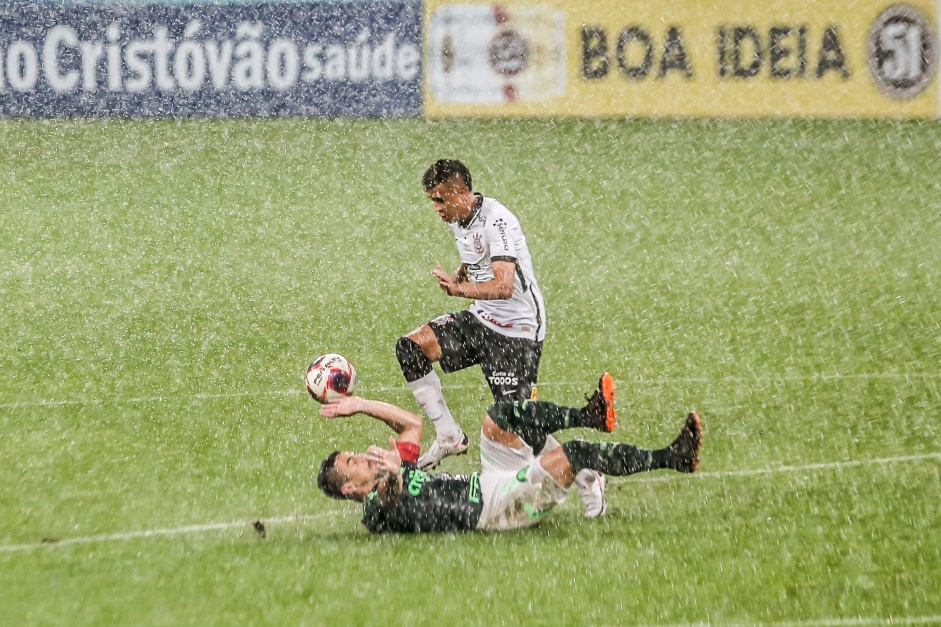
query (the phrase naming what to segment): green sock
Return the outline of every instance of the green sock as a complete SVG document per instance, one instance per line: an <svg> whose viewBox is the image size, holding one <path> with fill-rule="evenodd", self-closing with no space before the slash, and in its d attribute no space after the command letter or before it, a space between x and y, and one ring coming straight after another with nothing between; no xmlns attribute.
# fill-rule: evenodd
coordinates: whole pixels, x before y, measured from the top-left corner
<svg viewBox="0 0 941 627"><path fill-rule="evenodd" d="M576 473L586 467L611 476L625 476L645 471L668 468L672 468L672 457L667 449L652 450L642 449L630 444L604 443L592 443L579 440L572 440L561 446Z"/></svg>
<svg viewBox="0 0 941 627"><path fill-rule="evenodd" d="M548 435L560 430L584 426L583 421L584 411L580 408L567 407L544 401L503 401L493 404L488 410L488 415L498 426L519 436L538 453L542 450Z"/></svg>

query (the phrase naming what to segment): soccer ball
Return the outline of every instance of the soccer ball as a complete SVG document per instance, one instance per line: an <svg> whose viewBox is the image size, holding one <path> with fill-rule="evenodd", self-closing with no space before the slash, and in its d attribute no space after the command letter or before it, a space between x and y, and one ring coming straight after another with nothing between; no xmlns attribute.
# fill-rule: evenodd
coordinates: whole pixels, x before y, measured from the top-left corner
<svg viewBox="0 0 941 627"><path fill-rule="evenodd" d="M315 359L306 371L305 378L307 389L313 398L321 403L339 397L352 395L356 382L356 373L355 369L348 359L338 354L325 354Z"/></svg>

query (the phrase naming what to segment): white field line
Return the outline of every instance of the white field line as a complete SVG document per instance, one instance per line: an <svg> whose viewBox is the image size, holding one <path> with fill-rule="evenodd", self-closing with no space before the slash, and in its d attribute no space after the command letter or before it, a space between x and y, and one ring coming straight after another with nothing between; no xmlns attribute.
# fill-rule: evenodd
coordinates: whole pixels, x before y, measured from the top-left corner
<svg viewBox="0 0 941 627"><path fill-rule="evenodd" d="M77 537L45 542L25 544L0 546L0 554L4 553L23 552L37 549L58 547L67 545L123 541L142 538L163 537L237 528L244 530L251 529L252 523L247 521L201 524L172 528ZM725 478L791 472L826 470L869 465L921 461L928 459L941 459L941 452L927 454L881 458L863 461L846 461L764 469L702 473L690 475L675 475L660 477L642 477L630 479L612 479L612 483L637 483L666 481L681 478ZM279 524L311 520L327 516L343 515L347 510L337 510L310 514L304 514L262 519L263 524Z"/></svg>
<svg viewBox="0 0 941 627"><path fill-rule="evenodd" d="M823 618L798 621L738 623L717 623L727 627L752 627L756 625L763 625L767 627L861 627L881 625L908 625L937 624L941 623L941 615L915 616L897 616L892 615L884 617L858 617L836 618ZM688 624L662 625L659 627L708 627L712 623L694 623Z"/></svg>
<svg viewBox="0 0 941 627"><path fill-rule="evenodd" d="M774 627L810 627L814 626L831 627L849 627L879 625L903 625L926 624L941 624L941 614L932 616L916 616L910 617L888 616L883 618L875 617L833 618L774 623L768 624Z"/></svg>
<svg viewBox="0 0 941 627"><path fill-rule="evenodd" d="M879 380L941 379L941 372L906 372L902 373L815 374L803 375L728 376L716 378L696 377L675 378L665 377L628 379L620 378L616 381L626 385L709 383L724 381L743 383L766 383L804 381ZM297 389L222 393L205 393L100 399L79 399L20 401L0 403L0 409L11 409L32 407L83 406L112 405L189 400L195 401L232 398L301 395L307 393L299 385ZM591 381L555 381L538 383L539 388L582 386L587 390L591 385ZM407 388L403 386L377 386L373 388L363 387L372 393L401 392ZM446 389L484 389L482 384L456 384L443 386Z"/></svg>
<svg viewBox="0 0 941 627"><path fill-rule="evenodd" d="M611 479L609 483L649 483L669 481L680 479L696 479L744 477L780 473L790 473L823 470L835 470L860 466L879 465L935 459L941 459L941 452L914 455L877 458L866 460L854 460L820 463L797 466L783 466L775 468L757 469L750 469L735 471L698 472L694 474L675 474L649 477L642 475Z"/></svg>
<svg viewBox="0 0 941 627"><path fill-rule="evenodd" d="M70 545L122 541L144 538L165 537L214 531L234 529L250 530L255 533L252 522L244 521L225 522L201 524L172 528L144 530L133 532L106 534L59 539L36 543L0 546L0 553L9 553L32 550L42 548L50 548ZM315 519L327 516L342 515L342 511L330 511L313 514L302 514L272 518L266 518L261 521L266 525L272 525L296 522Z"/></svg>

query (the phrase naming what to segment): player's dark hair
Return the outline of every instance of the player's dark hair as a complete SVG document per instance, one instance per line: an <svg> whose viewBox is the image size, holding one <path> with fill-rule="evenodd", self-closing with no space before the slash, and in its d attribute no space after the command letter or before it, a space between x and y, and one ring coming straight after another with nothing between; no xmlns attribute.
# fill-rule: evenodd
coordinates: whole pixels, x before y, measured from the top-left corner
<svg viewBox="0 0 941 627"><path fill-rule="evenodd" d="M460 160L452 159L440 159L433 163L425 172L422 181L423 187L426 192L456 176L460 176L469 191L473 191L471 174L469 170Z"/></svg>
<svg viewBox="0 0 941 627"><path fill-rule="evenodd" d="M349 500L350 496L342 493L341 488L345 481L345 479L340 472L336 469L335 464L340 451L335 451L325 458L321 464L317 479L318 488L326 495L332 498L340 500Z"/></svg>

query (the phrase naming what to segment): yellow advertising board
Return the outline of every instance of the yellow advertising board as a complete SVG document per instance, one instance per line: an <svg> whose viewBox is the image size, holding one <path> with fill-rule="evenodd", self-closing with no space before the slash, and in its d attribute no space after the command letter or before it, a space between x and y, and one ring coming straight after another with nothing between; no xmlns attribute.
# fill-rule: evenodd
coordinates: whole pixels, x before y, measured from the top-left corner
<svg viewBox="0 0 941 627"><path fill-rule="evenodd" d="M937 12L936 0L895 3L888 0L726 0L624 1L600 0L509 0L498 5L462 0L426 0L424 17L425 111L427 116L783 116L912 118L939 116Z"/></svg>

